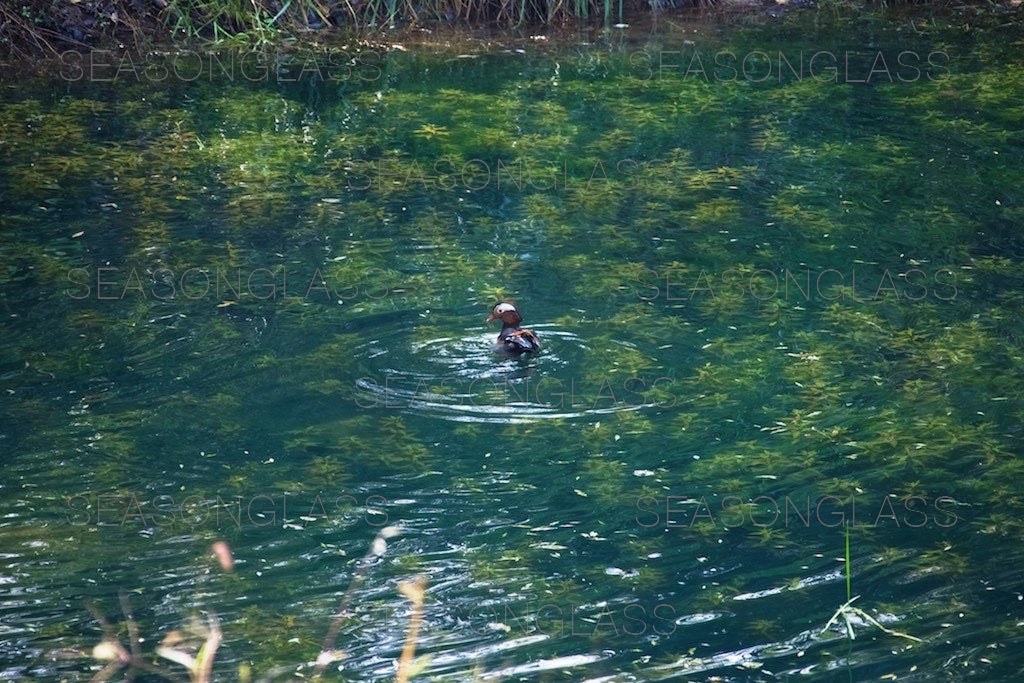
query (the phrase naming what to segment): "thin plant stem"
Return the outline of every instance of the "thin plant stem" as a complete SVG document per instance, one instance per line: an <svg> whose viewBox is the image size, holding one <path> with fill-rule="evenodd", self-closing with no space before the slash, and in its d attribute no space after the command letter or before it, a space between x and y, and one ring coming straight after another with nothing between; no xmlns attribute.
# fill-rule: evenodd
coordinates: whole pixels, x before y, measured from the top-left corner
<svg viewBox="0 0 1024 683"><path fill-rule="evenodd" d="M421 575L414 580L402 583L399 588L402 593L412 604L412 610L405 643L400 658L396 683L408 683L419 632L423 618L423 606L426 577Z"/></svg>
<svg viewBox="0 0 1024 683"><path fill-rule="evenodd" d="M348 608L356 590L359 586L372 563L386 551L386 540L398 534L398 530L394 527L386 527L378 533L368 553L361 559L346 591L343 595L325 637L321 652L313 675L317 679L322 673L327 664L336 659L333 655L336 641L343 620L347 615Z"/></svg>
<svg viewBox="0 0 1024 683"><path fill-rule="evenodd" d="M846 525L845 530L845 564L847 600L851 601L851 562L849 529L849 525Z"/></svg>

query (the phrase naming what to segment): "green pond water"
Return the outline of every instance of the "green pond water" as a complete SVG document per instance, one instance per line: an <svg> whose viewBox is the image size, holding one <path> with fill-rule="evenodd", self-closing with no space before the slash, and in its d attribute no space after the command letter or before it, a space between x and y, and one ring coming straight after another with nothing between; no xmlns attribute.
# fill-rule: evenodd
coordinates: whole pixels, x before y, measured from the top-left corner
<svg viewBox="0 0 1024 683"><path fill-rule="evenodd" d="M1017 680L1024 666L1024 460L1020 459L1024 405L1024 33L1016 16L979 12L848 17L824 10L785 17L664 22L558 36L264 56L274 68L262 77L260 56L69 54L45 76L6 75L0 95L0 258L2 334L0 349L0 679L89 680L103 665L90 657L104 616L126 647L130 639L118 595L126 595L149 658L163 637L198 615L216 614L225 635L213 669L218 680L237 680L240 665L272 680L309 679L333 616L350 586L328 680L393 680L412 609L397 585L423 574L427 588L416 655L428 657L417 681ZM495 357L491 305L512 298L544 345L534 357ZM824 630L849 591L861 613ZM235 571L225 573L209 549L218 540L231 546ZM394 526L384 554L367 556L378 532ZM153 656L147 660L185 680L184 668Z"/></svg>

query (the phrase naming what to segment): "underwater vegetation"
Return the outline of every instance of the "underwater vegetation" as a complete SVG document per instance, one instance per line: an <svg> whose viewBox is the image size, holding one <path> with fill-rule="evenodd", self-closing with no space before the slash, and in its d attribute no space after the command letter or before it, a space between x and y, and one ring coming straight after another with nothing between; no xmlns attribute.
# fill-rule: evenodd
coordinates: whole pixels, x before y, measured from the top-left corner
<svg viewBox="0 0 1024 683"><path fill-rule="evenodd" d="M202 614L192 646L220 630L216 659L172 659L229 676L314 664L322 651L346 650L332 672L345 680L393 680L396 675L451 680L553 676L734 677L807 671L822 681L842 666L857 680L924 671L1010 681L1020 669L1021 426L1024 422L1024 267L1021 261L1022 180L1020 26L996 16L964 30L976 15L863 24L825 10L780 20L781 33L751 22L694 36L708 50L800 52L793 34L838 51L848 44L949 55L942 79L861 83L808 79L715 82L647 72L657 51L681 49L672 33L527 51L382 51L377 79L336 86L320 81L117 84L28 81L0 90L0 316L5 476L2 484L4 669L27 675L94 676L111 662L138 664L126 623L107 635L82 607L87 600L113 615L123 588L148 645ZM546 341L532 359L494 359L487 311L511 298ZM338 611L369 537L400 523L403 531ZM417 573L430 577L421 602L398 599L398 583ZM417 650L431 657L397 668L414 608ZM235 571L225 573L207 551L217 540L231 544ZM324 630L340 612L335 645L323 648ZM108 640L103 664L80 655Z"/></svg>

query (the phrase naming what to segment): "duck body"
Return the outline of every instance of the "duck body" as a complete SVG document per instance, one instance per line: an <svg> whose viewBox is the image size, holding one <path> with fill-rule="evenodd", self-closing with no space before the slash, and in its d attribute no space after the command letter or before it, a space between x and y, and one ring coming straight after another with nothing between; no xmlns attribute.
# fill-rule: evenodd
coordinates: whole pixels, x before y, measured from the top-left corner
<svg viewBox="0 0 1024 683"><path fill-rule="evenodd" d="M494 351L510 355L518 355L539 350L540 342L537 336L533 331L521 327L522 318L514 305L508 302L502 302L493 307L487 322L498 320L502 321L502 328L498 336Z"/></svg>

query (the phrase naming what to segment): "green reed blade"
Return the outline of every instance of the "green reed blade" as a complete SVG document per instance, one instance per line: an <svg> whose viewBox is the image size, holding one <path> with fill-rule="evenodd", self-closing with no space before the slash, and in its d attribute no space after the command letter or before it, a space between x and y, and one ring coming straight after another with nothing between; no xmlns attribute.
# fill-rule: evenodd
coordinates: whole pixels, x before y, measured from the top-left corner
<svg viewBox="0 0 1024 683"><path fill-rule="evenodd" d="M845 558L846 580L847 601L851 601L851 565L850 550L849 527L848 524L845 528Z"/></svg>

